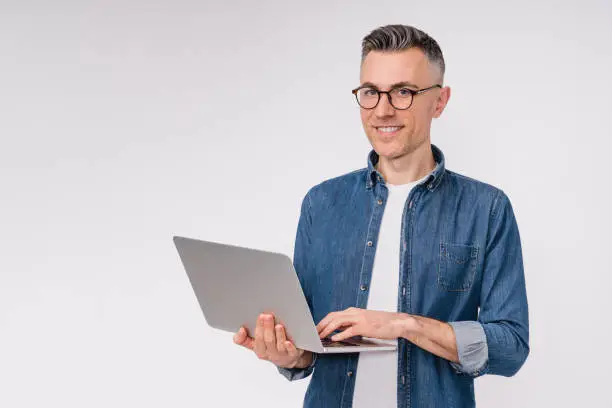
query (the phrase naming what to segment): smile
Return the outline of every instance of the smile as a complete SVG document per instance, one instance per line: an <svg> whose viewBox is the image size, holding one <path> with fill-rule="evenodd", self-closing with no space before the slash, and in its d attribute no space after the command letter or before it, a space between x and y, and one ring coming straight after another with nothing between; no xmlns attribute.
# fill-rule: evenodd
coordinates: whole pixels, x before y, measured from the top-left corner
<svg viewBox="0 0 612 408"><path fill-rule="evenodd" d="M385 135L391 135L396 133L404 126L388 126L384 127L375 127L377 131L378 132Z"/></svg>

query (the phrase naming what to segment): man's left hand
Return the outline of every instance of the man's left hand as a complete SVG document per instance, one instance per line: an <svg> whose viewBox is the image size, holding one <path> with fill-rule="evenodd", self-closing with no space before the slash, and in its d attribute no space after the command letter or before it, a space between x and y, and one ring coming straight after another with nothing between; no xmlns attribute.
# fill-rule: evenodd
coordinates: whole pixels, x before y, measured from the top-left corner
<svg viewBox="0 0 612 408"><path fill-rule="evenodd" d="M352 307L342 311L330 313L318 323L317 328L320 338L324 338L338 329L345 329L341 332L331 337L332 341L340 341L355 336L363 336L372 338L393 340L404 336L407 330L413 322L412 316L402 313L379 311L363 309Z"/></svg>

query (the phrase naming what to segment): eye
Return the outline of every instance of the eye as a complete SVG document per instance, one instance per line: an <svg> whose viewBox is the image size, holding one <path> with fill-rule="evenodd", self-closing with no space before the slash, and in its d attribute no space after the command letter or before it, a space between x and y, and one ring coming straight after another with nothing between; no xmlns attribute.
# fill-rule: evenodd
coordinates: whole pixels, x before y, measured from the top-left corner
<svg viewBox="0 0 612 408"><path fill-rule="evenodd" d="M400 88L397 90L397 94L400 96L404 97L411 96L412 94L411 90L408 88Z"/></svg>
<svg viewBox="0 0 612 408"><path fill-rule="evenodd" d="M364 88L360 91L362 92L364 96L376 96L377 94L377 90L372 88Z"/></svg>

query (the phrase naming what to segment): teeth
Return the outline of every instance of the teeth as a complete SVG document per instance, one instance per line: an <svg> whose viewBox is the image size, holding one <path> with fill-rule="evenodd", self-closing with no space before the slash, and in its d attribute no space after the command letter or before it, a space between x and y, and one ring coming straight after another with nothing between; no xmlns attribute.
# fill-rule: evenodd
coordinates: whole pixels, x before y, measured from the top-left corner
<svg viewBox="0 0 612 408"><path fill-rule="evenodd" d="M400 127L379 127L378 130L385 132L393 132L400 129Z"/></svg>

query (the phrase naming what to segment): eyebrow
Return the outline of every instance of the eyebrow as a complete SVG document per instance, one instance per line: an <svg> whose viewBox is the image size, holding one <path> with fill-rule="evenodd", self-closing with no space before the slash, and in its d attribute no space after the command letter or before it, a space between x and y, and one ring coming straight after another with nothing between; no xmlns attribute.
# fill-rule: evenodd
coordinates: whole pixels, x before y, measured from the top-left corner
<svg viewBox="0 0 612 408"><path fill-rule="evenodd" d="M397 83L391 84L390 88L394 88L398 87L405 86L411 87L419 89L420 88L416 85L408 81L403 81ZM371 82L366 82L360 85L363 87L370 87L374 88L378 90L379 89L376 85Z"/></svg>

